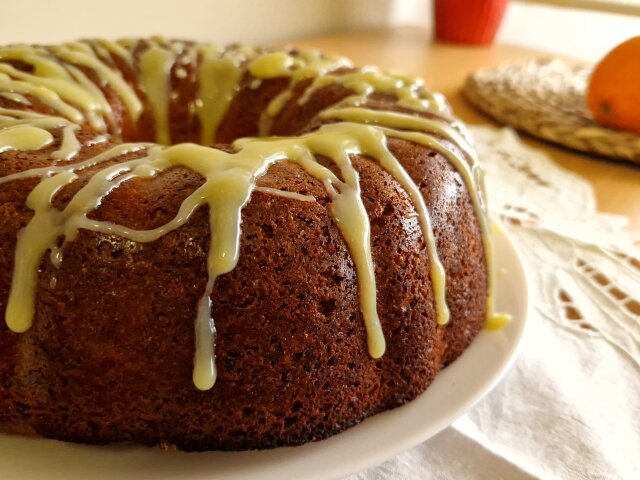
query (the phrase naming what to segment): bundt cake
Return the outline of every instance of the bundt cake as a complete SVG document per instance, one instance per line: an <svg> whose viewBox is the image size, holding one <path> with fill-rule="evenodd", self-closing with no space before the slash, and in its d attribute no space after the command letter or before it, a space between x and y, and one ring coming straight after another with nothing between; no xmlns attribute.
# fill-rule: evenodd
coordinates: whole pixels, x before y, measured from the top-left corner
<svg viewBox="0 0 640 480"><path fill-rule="evenodd" d="M403 404L424 391L439 370L460 355L491 315L490 250L480 171L463 129L440 94L429 93L417 79L354 66L346 59L305 50L268 50L152 38L147 40L91 40L52 46L18 45L0 48L0 307L6 321L0 324L0 431L97 444L128 441L191 450L257 449L302 443L335 434L373 414Z"/></svg>

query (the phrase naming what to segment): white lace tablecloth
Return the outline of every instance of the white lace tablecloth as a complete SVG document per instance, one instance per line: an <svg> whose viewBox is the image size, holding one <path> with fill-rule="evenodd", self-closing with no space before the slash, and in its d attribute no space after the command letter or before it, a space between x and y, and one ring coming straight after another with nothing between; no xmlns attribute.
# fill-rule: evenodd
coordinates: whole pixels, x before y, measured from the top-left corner
<svg viewBox="0 0 640 480"><path fill-rule="evenodd" d="M428 441L375 468L351 476L348 480L501 479L640 479L640 234L625 230L626 219L596 212L594 194L586 181L560 168L544 155L523 145L512 131L478 127L473 129L476 145L487 172L487 187L492 213L502 219L522 256L529 274L532 312L518 359L499 385L466 415Z"/></svg>

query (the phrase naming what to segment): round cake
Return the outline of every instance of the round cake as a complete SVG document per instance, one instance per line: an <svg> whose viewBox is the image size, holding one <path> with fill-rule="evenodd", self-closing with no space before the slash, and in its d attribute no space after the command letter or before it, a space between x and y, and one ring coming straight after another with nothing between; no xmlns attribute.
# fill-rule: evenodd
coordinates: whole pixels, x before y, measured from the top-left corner
<svg viewBox="0 0 640 480"><path fill-rule="evenodd" d="M427 91L419 79L354 66L346 59L306 50L268 50L151 38L143 40L88 40L54 46L17 45L0 48L0 310L5 321L0 323L0 431L89 443L133 442L192 450L256 449L298 444L335 434L373 414L401 405L423 392L441 369L462 353L492 314L490 245L480 169L461 124L454 119L444 97Z"/></svg>

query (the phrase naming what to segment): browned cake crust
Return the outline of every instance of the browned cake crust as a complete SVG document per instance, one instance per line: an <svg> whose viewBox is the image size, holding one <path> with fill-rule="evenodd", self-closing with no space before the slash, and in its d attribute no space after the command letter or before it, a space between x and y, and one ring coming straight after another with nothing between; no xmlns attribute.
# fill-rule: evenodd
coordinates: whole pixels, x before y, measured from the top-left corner
<svg viewBox="0 0 640 480"><path fill-rule="evenodd" d="M148 244L83 230L65 249L61 269L54 268L47 254L41 259L34 326L18 335L0 321L0 430L88 443L133 441L149 445L172 444L183 450L236 450L294 445L331 436L373 414L401 405L424 391L442 366L452 362L468 345L484 323L486 313L487 277L481 234L464 180L444 157L407 140L391 138L388 145L421 190L431 215L438 251L447 273L447 299L452 321L441 327L436 321L427 250L413 204L399 183L376 163L362 156L353 160L361 176L362 197L371 222L378 308L388 350L376 361L368 353L354 265L342 235L329 214L326 189L296 165L284 162L271 167L257 185L315 196L317 202L298 202L257 191L243 210L240 260L237 268L217 279L211 298L217 330L216 353L218 380L210 391L197 391L191 380L196 305L207 281L206 254L210 235L206 207L201 207L186 225ZM202 183L202 177L177 167L153 179L130 181L113 191L91 217L143 230L158 227L174 217L182 201ZM0 312L5 311L11 283L17 234L33 215L24 200L39 179L29 179L0 184ZM244 135L256 135L260 115L271 99L288 85L285 79L266 80L259 88L249 88L247 78L217 133L222 144ZM303 108L296 104L297 92L273 122L271 132L288 135L312 128L318 112L349 94L343 87L332 86L318 90ZM193 82L174 86L179 98L172 105L172 134L177 141L196 141L198 126L178 121L187 114L180 107L193 94ZM34 152L7 152L0 154L0 176L45 164L54 147ZM125 133L130 139L152 140L154 126L147 109L138 125L128 125ZM91 173L90 169L54 198L56 206L64 206ZM82 148L78 162L111 145L105 144ZM108 97L117 112L123 109L117 96ZM77 135L84 143L92 134L84 130ZM131 83L133 74L120 66ZM4 98L0 105L16 107ZM137 154L117 158L121 162Z"/></svg>

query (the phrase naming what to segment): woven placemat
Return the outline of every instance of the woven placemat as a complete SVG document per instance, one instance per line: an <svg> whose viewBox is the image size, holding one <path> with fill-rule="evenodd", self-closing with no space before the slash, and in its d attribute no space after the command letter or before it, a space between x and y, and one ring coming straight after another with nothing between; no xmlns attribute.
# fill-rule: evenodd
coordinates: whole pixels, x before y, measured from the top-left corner
<svg viewBox="0 0 640 480"><path fill-rule="evenodd" d="M616 159L629 161L640 165L640 135L609 129L596 124L587 109L585 102L585 92L592 65L556 59L540 59L523 64L505 65L491 69L480 70L468 77L463 90L466 97L476 107L499 121L542 139L584 152L597 154Z"/></svg>

